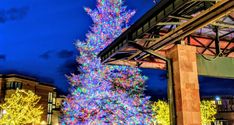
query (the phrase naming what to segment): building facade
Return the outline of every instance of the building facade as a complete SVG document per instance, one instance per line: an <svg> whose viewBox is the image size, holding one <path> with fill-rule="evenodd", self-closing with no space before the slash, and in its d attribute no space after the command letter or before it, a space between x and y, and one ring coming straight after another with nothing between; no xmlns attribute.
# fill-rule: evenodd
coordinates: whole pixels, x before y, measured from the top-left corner
<svg viewBox="0 0 234 125"><path fill-rule="evenodd" d="M36 95L40 96L41 98L38 104L42 106L44 111L41 117L41 125L55 125L59 123L57 122L58 123L55 122L53 123L53 111L55 111L56 103L56 98L57 94L56 93L56 89L51 85L46 83L42 83L37 80L37 79L25 76L13 74L10 74L6 75L0 75L0 103L4 103L4 99L10 97L11 94L15 92L17 88L20 89L29 90L33 91ZM54 116L54 117L58 117L56 116Z"/></svg>
<svg viewBox="0 0 234 125"><path fill-rule="evenodd" d="M56 101L54 107L53 108L52 123L57 123L55 125L57 124L60 125L60 117L62 114L61 110L62 106L63 101L64 103L65 96L63 95L57 95L56 97Z"/></svg>

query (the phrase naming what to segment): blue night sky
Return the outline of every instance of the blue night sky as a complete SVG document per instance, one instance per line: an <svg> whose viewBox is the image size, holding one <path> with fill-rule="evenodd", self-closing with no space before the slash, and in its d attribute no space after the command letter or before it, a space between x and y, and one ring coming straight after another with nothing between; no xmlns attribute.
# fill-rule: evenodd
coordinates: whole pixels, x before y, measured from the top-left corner
<svg viewBox="0 0 234 125"><path fill-rule="evenodd" d="M0 73L17 73L35 77L44 82L51 82L62 92L66 93L69 85L64 75L72 72L76 72L77 66L75 59L78 54L74 45L74 42L78 39L82 40L85 38L85 34L89 29L92 23L90 18L83 9L84 5L86 7L95 8L95 0L1 0L0 3ZM218 94L229 95L234 95L234 80L200 77L200 87L202 95L214 95ZM143 74L150 78L147 82L148 88L147 94L153 95L159 97L166 97L166 72L157 70L147 69L143 69ZM135 9L137 13L132 19L131 23L133 23L145 13L149 9L154 6L153 0L127 0L125 3L129 9Z"/></svg>

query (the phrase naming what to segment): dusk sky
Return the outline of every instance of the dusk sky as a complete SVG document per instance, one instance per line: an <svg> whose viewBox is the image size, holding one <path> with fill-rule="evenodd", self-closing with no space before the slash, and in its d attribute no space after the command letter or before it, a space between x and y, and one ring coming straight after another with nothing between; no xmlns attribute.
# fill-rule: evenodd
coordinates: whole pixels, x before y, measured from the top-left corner
<svg viewBox="0 0 234 125"><path fill-rule="evenodd" d="M53 83L61 92L67 93L69 84L65 77L65 75L76 71L77 64L75 59L78 54L74 44L76 40L84 40L86 34L92 24L91 18L86 13L82 7L86 7L95 8L95 0L1 0L0 3L0 73L14 73L32 76L38 78L40 81ZM203 95L234 95L234 79L224 79L199 77L201 93ZM143 74L149 77L147 83L148 87L147 94L157 97L166 97L166 71L147 69L143 69ZM155 5L152 0L127 0L124 4L128 6L128 9L136 9L136 14L132 19L131 23L134 23L138 19L146 12Z"/></svg>

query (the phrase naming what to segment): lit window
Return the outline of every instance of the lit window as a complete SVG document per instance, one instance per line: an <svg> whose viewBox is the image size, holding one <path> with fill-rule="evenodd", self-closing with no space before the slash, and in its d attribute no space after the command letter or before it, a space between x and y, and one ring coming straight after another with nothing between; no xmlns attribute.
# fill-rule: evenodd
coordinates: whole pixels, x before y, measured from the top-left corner
<svg viewBox="0 0 234 125"><path fill-rule="evenodd" d="M222 105L222 101L220 99L218 102L218 105Z"/></svg>
<svg viewBox="0 0 234 125"><path fill-rule="evenodd" d="M51 114L47 114L47 124L51 124L52 122L52 115Z"/></svg>
<svg viewBox="0 0 234 125"><path fill-rule="evenodd" d="M51 102L52 104L53 98L53 94L50 92L49 91L48 98L48 102Z"/></svg>
<svg viewBox="0 0 234 125"><path fill-rule="evenodd" d="M53 104L57 103L56 102L56 98L53 98Z"/></svg>
<svg viewBox="0 0 234 125"><path fill-rule="evenodd" d="M54 99L53 97L53 109L55 109L56 101L55 97Z"/></svg>
<svg viewBox="0 0 234 125"><path fill-rule="evenodd" d="M52 104L49 103L48 106L48 113L52 113Z"/></svg>

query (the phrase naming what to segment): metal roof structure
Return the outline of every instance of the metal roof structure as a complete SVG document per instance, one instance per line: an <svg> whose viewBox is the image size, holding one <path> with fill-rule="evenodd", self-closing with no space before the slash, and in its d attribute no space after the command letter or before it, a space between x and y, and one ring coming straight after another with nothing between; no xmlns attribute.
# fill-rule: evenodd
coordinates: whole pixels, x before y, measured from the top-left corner
<svg viewBox="0 0 234 125"><path fill-rule="evenodd" d="M201 54L205 58L211 56L209 59L219 57L228 57L233 58L234 56L234 0L162 0L137 21L102 51L99 54L103 63L111 64L128 65L137 66L145 68L154 68L165 69L166 65L164 59L166 55L166 51L170 49L177 44L184 44L194 46L197 48L197 54Z"/></svg>

